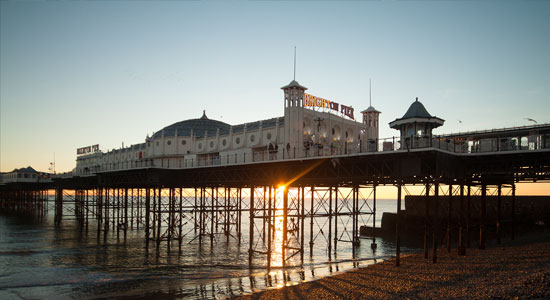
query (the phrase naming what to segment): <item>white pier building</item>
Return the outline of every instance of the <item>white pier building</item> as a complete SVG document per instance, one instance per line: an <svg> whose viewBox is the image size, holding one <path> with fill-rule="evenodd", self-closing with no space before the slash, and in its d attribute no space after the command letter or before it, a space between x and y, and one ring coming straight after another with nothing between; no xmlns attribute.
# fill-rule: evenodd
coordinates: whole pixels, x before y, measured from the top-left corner
<svg viewBox="0 0 550 300"><path fill-rule="evenodd" d="M305 93L307 89L294 80L282 88L284 95L284 116L242 124L232 125L217 120L209 119L204 111L201 118L181 121L165 127L146 138L146 142L105 152L100 151L98 145L77 149L77 164L73 175L80 176L93 174L99 172L151 167L160 168L187 168L214 165L238 164L262 161L321 156L348 154L369 151L377 151L379 132L379 112L371 106L361 112L363 121L357 122L354 117L354 108Z"/></svg>

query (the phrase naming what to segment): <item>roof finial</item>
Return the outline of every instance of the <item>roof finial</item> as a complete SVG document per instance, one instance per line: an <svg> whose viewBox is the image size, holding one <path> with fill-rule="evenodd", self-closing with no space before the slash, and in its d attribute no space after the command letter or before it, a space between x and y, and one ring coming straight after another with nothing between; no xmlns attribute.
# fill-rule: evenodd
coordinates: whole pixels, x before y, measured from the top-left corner
<svg viewBox="0 0 550 300"><path fill-rule="evenodd" d="M205 113L205 110L203 110L203 114L201 118L203 120L208 119Z"/></svg>
<svg viewBox="0 0 550 300"><path fill-rule="evenodd" d="M418 97L416 97L416 102L418 102Z"/></svg>
<svg viewBox="0 0 550 300"><path fill-rule="evenodd" d="M296 70L296 45L294 48L294 79L292 80L295 80Z"/></svg>

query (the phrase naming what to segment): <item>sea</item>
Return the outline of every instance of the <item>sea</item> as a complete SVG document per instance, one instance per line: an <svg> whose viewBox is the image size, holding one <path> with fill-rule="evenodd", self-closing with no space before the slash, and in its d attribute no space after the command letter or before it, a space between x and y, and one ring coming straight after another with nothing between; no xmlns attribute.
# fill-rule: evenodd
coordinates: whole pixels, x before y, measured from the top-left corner
<svg viewBox="0 0 550 300"><path fill-rule="evenodd" d="M254 265L249 264L248 217L243 215L243 235L241 239L218 237L211 248L209 240L199 245L197 239L184 241L181 251L173 243L169 250L165 241L159 247L151 246L146 250L143 230L129 230L125 239L114 230L105 238L97 238L94 221L90 221L88 234L77 224L76 219L64 218L59 227L54 225L54 206L52 202L46 215L41 217L17 216L0 213L0 299L225 299L237 296L311 281L383 261L395 256L395 244L378 237L376 250L371 248L372 238L361 238L361 244L354 249L351 242L339 242L336 250L332 249L329 257L326 234L329 219L315 218L313 252L309 248L309 230L305 230L305 249L303 262L299 254L294 257L294 262L283 268L275 252L272 267L268 270L265 266L265 257L260 254L255 256ZM397 208L396 200L376 200L376 226L380 227L383 212L395 212ZM350 218L340 220L338 238L344 240L350 235ZM360 225L365 224L372 226L372 215L365 215L360 217ZM418 252L417 248L401 247L401 253ZM262 231L261 224L255 223L256 230Z"/></svg>

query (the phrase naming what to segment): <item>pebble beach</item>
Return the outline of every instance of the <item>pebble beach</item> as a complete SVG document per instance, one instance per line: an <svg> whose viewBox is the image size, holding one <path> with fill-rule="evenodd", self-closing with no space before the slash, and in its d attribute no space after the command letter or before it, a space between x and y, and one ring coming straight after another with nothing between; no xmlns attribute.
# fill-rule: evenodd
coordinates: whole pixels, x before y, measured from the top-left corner
<svg viewBox="0 0 550 300"><path fill-rule="evenodd" d="M423 253L401 256L401 266L395 266L395 258L363 268L313 281L243 296L242 299L550 299L550 233L542 233L534 237L504 242L500 245L492 245L483 250L472 248L467 249L465 256L459 256L455 247L449 254L445 248L439 248L437 263L433 265L431 257L425 260Z"/></svg>

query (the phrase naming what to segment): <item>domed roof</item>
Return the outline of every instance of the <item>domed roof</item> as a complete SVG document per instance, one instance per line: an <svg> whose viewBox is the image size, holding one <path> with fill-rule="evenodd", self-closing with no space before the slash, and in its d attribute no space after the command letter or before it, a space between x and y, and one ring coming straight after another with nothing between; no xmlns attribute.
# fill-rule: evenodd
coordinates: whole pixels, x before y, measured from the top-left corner
<svg viewBox="0 0 550 300"><path fill-rule="evenodd" d="M206 115L204 110L203 113L203 117L196 119L191 119L178 122L168 126L156 132L153 136L154 138L161 137L164 132L164 136L175 136L177 131L177 136L190 136L192 131L195 137L204 137L206 131L208 136L215 136L219 128L220 133L229 132L231 125L220 121L208 119Z"/></svg>
<svg viewBox="0 0 550 300"><path fill-rule="evenodd" d="M435 116L430 115L422 103L418 101L418 98L415 99L417 100L413 102L403 117L395 120L389 123L390 128L398 129L404 124L416 123L420 122L425 123L431 123L432 128L436 128L444 124L444 120Z"/></svg>
<svg viewBox="0 0 550 300"><path fill-rule="evenodd" d="M402 118L402 119L411 118L432 118L432 117L428 112L421 102L418 101L418 97L417 97L415 102L413 102L405 114Z"/></svg>

